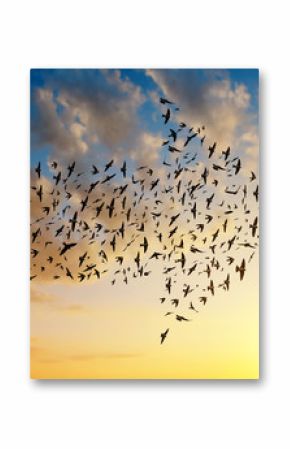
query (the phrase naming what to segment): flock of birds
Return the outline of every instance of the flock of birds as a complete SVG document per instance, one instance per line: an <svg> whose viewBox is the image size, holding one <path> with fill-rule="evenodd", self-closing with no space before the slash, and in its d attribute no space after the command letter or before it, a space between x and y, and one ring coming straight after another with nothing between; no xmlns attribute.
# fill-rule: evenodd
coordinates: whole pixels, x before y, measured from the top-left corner
<svg viewBox="0 0 290 449"><path fill-rule="evenodd" d="M162 117L168 138L161 145L159 166L140 165L135 167L130 159L117 163L112 159L106 163L94 164L90 167L90 173L79 172L75 160L65 168L55 161L51 162L52 179L45 183L40 161L33 170L32 203L36 203L37 213L31 224L31 280L47 275L56 280L66 277L74 281L83 282L90 279L100 279L107 273L112 273L111 284L115 285L119 281L127 284L131 279L150 276L155 264L162 270L164 295L158 299L167 309L164 315L180 322L191 321L191 315L199 312L216 293L218 289L229 291L233 276L243 280L249 264L255 255L258 245L258 227L257 206L259 191L256 174L252 171L241 176L241 171L245 171L241 157L232 155L231 147L219 150L216 142L206 146L205 126L191 127L183 122L174 127L171 120L178 108L166 98L159 98L164 111ZM168 334L170 326L160 336L162 345Z"/></svg>

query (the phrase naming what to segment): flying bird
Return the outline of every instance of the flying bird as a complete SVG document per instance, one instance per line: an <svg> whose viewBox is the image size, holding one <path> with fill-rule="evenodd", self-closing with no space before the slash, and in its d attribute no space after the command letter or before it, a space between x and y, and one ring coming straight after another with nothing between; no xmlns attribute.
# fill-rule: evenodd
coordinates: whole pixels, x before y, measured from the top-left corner
<svg viewBox="0 0 290 449"><path fill-rule="evenodd" d="M167 109L166 113L164 114L162 114L162 116L164 119L164 124L167 124L168 120L169 122L170 116L170 109Z"/></svg>
<svg viewBox="0 0 290 449"><path fill-rule="evenodd" d="M123 176L123 178L126 178L127 168L126 161L124 161L122 166L120 170Z"/></svg>
<svg viewBox="0 0 290 449"><path fill-rule="evenodd" d="M63 247L60 252L59 254L60 256L64 254L69 250L78 244L76 243L69 243L63 242Z"/></svg>
<svg viewBox="0 0 290 449"><path fill-rule="evenodd" d="M239 267L237 264L236 268L236 272L239 272L241 282L243 280L246 269L246 263L244 257Z"/></svg>
<svg viewBox="0 0 290 449"><path fill-rule="evenodd" d="M169 331L169 328L168 328L162 333L161 334L161 344L163 344L163 343L166 338Z"/></svg>
<svg viewBox="0 0 290 449"><path fill-rule="evenodd" d="M36 174L37 173L39 180L41 176L41 164L40 161L35 169Z"/></svg>
<svg viewBox="0 0 290 449"><path fill-rule="evenodd" d="M174 104L174 103L166 99L167 98L160 97L160 103L163 104Z"/></svg>

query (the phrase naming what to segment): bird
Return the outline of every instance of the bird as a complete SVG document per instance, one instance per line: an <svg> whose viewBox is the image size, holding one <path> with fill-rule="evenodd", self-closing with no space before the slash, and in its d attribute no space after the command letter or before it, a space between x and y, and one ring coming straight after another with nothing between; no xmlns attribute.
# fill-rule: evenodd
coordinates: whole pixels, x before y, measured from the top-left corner
<svg viewBox="0 0 290 449"><path fill-rule="evenodd" d="M55 185L59 185L58 184L61 178L61 171L59 171L58 174L53 176L53 178L55 181Z"/></svg>
<svg viewBox="0 0 290 449"><path fill-rule="evenodd" d="M212 166L215 171L225 171L225 168L217 164L213 163L213 164Z"/></svg>
<svg viewBox="0 0 290 449"><path fill-rule="evenodd" d="M204 182L204 184L207 184L207 178L209 174L209 169L208 171L207 167L205 167L203 172L201 176L203 178Z"/></svg>
<svg viewBox="0 0 290 449"><path fill-rule="evenodd" d="M185 317L181 315L176 314L175 316L177 321L191 321Z"/></svg>
<svg viewBox="0 0 290 449"><path fill-rule="evenodd" d="M207 274L208 278L209 278L211 274L211 270L209 265L207 264L206 270L205 271Z"/></svg>
<svg viewBox="0 0 290 449"><path fill-rule="evenodd" d="M99 172L98 168L94 165L92 165L92 169L91 173L94 175L98 174Z"/></svg>
<svg viewBox="0 0 290 449"><path fill-rule="evenodd" d="M104 172L105 172L111 168L114 162L113 158L112 160L105 165Z"/></svg>
<svg viewBox="0 0 290 449"><path fill-rule="evenodd" d="M76 243L69 243L63 242L63 247L60 252L59 254L60 256L64 254L69 250L78 244Z"/></svg>
<svg viewBox="0 0 290 449"><path fill-rule="evenodd" d="M72 274L68 267L66 267L66 276L72 279L73 280L74 279Z"/></svg>
<svg viewBox="0 0 290 449"><path fill-rule="evenodd" d="M144 255L147 251L148 247L148 241L146 237L144 237L143 242L144 243L140 244L140 247L143 247L144 253Z"/></svg>
<svg viewBox="0 0 290 449"><path fill-rule="evenodd" d="M88 194L92 192L99 183L99 181L97 181L92 183L91 183L89 187Z"/></svg>
<svg viewBox="0 0 290 449"><path fill-rule="evenodd" d="M171 289L172 283L171 278L168 278L166 282L165 286L169 294L171 293Z"/></svg>
<svg viewBox="0 0 290 449"><path fill-rule="evenodd" d="M192 292L194 290L192 289L191 289L189 284L185 284L184 289L183 287L184 298L188 296L188 294Z"/></svg>
<svg viewBox="0 0 290 449"><path fill-rule="evenodd" d="M123 178L126 178L127 168L126 169L127 165L126 167L126 161L124 161L122 166L120 170L123 176Z"/></svg>
<svg viewBox="0 0 290 449"><path fill-rule="evenodd" d="M71 219L69 220L71 224L71 229L73 233L75 231L75 227L77 223L78 212L76 211Z"/></svg>
<svg viewBox="0 0 290 449"><path fill-rule="evenodd" d="M164 119L164 124L167 124L168 120L169 122L170 116L170 109L168 108L165 114L162 114L162 116Z"/></svg>
<svg viewBox="0 0 290 449"><path fill-rule="evenodd" d="M230 154L230 147L226 147L228 148L224 151L222 151L222 155L224 155L224 160L226 161L228 158Z"/></svg>
<svg viewBox="0 0 290 449"><path fill-rule="evenodd" d="M258 221L258 217L255 217L255 218L252 224L249 226L252 230L252 237L255 237L258 226L257 227Z"/></svg>
<svg viewBox="0 0 290 449"><path fill-rule="evenodd" d="M211 292L212 295L214 295L214 287L213 280L211 280L209 286L208 285L207 290Z"/></svg>
<svg viewBox="0 0 290 449"><path fill-rule="evenodd" d="M176 152L180 153L181 151L177 148L173 146L169 145L168 147L168 151L172 153Z"/></svg>
<svg viewBox="0 0 290 449"><path fill-rule="evenodd" d="M224 223L222 225L224 234L225 232L226 234L227 229L228 219L225 219Z"/></svg>
<svg viewBox="0 0 290 449"><path fill-rule="evenodd" d="M211 158L214 153L216 146L216 142L214 142L214 144L208 148L209 152L208 158Z"/></svg>
<svg viewBox="0 0 290 449"><path fill-rule="evenodd" d="M33 258L35 258L39 253L40 252L36 249L31 249L31 253Z"/></svg>
<svg viewBox="0 0 290 449"><path fill-rule="evenodd" d="M42 202L43 194L43 187L44 186L40 185L38 191L37 189L36 193L39 198L40 202Z"/></svg>
<svg viewBox="0 0 290 449"><path fill-rule="evenodd" d="M71 163L68 167L68 173L67 178L70 178L72 174L74 171L75 166L76 162L74 161L73 160L72 165Z"/></svg>
<svg viewBox="0 0 290 449"><path fill-rule="evenodd" d="M107 175L104 179L105 180L101 181L101 184L103 184L107 183L117 175L115 173L111 175Z"/></svg>
<svg viewBox="0 0 290 449"><path fill-rule="evenodd" d="M116 237L115 234L110 242L110 244L113 250L113 252L115 252L116 246Z"/></svg>
<svg viewBox="0 0 290 449"><path fill-rule="evenodd" d="M163 104L174 104L174 103L166 99L167 98L160 97L160 103Z"/></svg>
<svg viewBox="0 0 290 449"><path fill-rule="evenodd" d="M41 231L40 227L34 232L32 232L32 243L34 243L38 235L40 235Z"/></svg>
<svg viewBox="0 0 290 449"><path fill-rule="evenodd" d="M214 192L212 195L207 198L206 199L206 208L209 209L209 207L211 204L215 195Z"/></svg>
<svg viewBox="0 0 290 449"><path fill-rule="evenodd" d="M236 176L239 172L241 168L241 161L238 157L237 163L234 165L233 163L233 168L235 168L235 174Z"/></svg>
<svg viewBox="0 0 290 449"><path fill-rule="evenodd" d="M179 301L179 299L177 298L175 298L171 300L172 305L175 305L173 306L178 307Z"/></svg>
<svg viewBox="0 0 290 449"><path fill-rule="evenodd" d="M115 198L113 197L109 205L106 206L109 212L109 218L111 218L113 214L114 210Z"/></svg>
<svg viewBox="0 0 290 449"><path fill-rule="evenodd" d="M219 228L215 231L216 232L212 234L212 242L214 242L217 238L219 234L220 229Z"/></svg>
<svg viewBox="0 0 290 449"><path fill-rule="evenodd" d="M162 257L162 253L158 252L154 251L156 252L153 252L149 259L156 259L158 260L161 255Z"/></svg>
<svg viewBox="0 0 290 449"><path fill-rule="evenodd" d="M254 196L257 202L258 202L259 194L258 188L259 189L257 185L256 188L254 192L253 193Z"/></svg>
<svg viewBox="0 0 290 449"><path fill-rule="evenodd" d="M88 195L82 200L81 201L81 212L87 207L88 201Z"/></svg>
<svg viewBox="0 0 290 449"><path fill-rule="evenodd" d="M191 301L190 304L189 309L195 311L197 314L199 312L193 305Z"/></svg>
<svg viewBox="0 0 290 449"><path fill-rule="evenodd" d="M252 170L251 173L250 180L251 182L254 181L256 179L256 175Z"/></svg>
<svg viewBox="0 0 290 449"><path fill-rule="evenodd" d="M163 344L163 343L166 338L169 331L169 328L167 328L163 333L162 332L160 336L161 338L161 344Z"/></svg>
<svg viewBox="0 0 290 449"><path fill-rule="evenodd" d="M195 272L197 265L197 263L196 263L191 267L190 267L188 271L188 275L191 275L194 270Z"/></svg>
<svg viewBox="0 0 290 449"><path fill-rule="evenodd" d="M64 228L64 225L61 226L61 227L57 229L55 233L55 237L59 236L62 232Z"/></svg>
<svg viewBox="0 0 290 449"><path fill-rule="evenodd" d="M175 260L176 263L180 263L181 264L181 268L183 269L185 265L186 261L186 259L184 254L182 251L180 258Z"/></svg>
<svg viewBox="0 0 290 449"><path fill-rule="evenodd" d="M81 256L79 256L79 267L81 267L87 256L87 251Z"/></svg>
<svg viewBox="0 0 290 449"><path fill-rule="evenodd" d="M197 136L197 133L192 134L191 136L187 136L187 138L184 144L184 147L186 147L191 140Z"/></svg>
<svg viewBox="0 0 290 449"><path fill-rule="evenodd" d="M236 272L239 272L241 282L243 280L246 269L246 263L244 257L239 267L237 264L236 268Z"/></svg>
<svg viewBox="0 0 290 449"><path fill-rule="evenodd" d="M228 273L227 276L225 280L222 285L224 285L227 291L229 290L230 282L230 276Z"/></svg>
<svg viewBox="0 0 290 449"><path fill-rule="evenodd" d="M35 172L37 173L39 180L41 176L41 164L39 161L38 164L36 168L35 167Z"/></svg>
<svg viewBox="0 0 290 449"><path fill-rule="evenodd" d="M168 137L170 138L172 137L174 142L176 141L177 137L177 132L171 128L170 129L170 133Z"/></svg>
<svg viewBox="0 0 290 449"><path fill-rule="evenodd" d="M235 240L236 240L236 235L235 235L230 239L228 241L228 250L230 250L232 246L233 245Z"/></svg>

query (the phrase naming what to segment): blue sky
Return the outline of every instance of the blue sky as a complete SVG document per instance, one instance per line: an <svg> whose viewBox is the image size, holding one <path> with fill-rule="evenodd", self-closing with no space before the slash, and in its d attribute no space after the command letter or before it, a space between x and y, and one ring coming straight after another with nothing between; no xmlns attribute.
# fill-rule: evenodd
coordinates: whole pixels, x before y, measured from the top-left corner
<svg viewBox="0 0 290 449"><path fill-rule="evenodd" d="M160 116L167 109L159 103L159 96L166 96L180 108L180 113L173 119L175 126L178 122L192 120L192 127L205 125L207 138L218 139L221 145L236 145L237 151L249 148L257 143L258 109L258 70L254 69L170 69L166 70L126 69L97 70L89 69L32 69L31 74L31 165L35 166L41 160L44 174L48 174L50 160L55 159L65 162L81 157L82 161L101 160L108 159L114 156L138 161L143 159L144 148L147 144L151 155L157 154L156 160L164 159L164 152L157 142L166 139L167 133ZM252 136L248 136L249 143L244 137L251 127ZM202 118L202 124L196 121Z"/></svg>

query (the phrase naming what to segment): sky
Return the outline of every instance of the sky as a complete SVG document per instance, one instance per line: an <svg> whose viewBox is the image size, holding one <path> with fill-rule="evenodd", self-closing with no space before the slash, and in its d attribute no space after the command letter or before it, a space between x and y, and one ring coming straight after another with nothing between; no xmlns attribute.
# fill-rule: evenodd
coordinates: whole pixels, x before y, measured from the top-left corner
<svg viewBox="0 0 290 449"><path fill-rule="evenodd" d="M190 245L191 232L197 235L197 245L205 235L209 242L213 232L219 228L221 233L224 216L220 205L223 200L234 213L227 216L229 237L237 236L237 242L244 242L235 226L242 222L246 240L250 231L249 225L259 213L253 193L258 181L258 70L252 69L136 69L132 70L32 69L31 75L31 233L39 230L30 248L39 251L31 260L31 378L73 378L200 379L259 378L259 306L258 251L255 239L255 254L241 282L235 269L236 260L229 269L225 260L226 254L221 254L222 270L215 272L216 285L224 280L227 270L231 270L231 285L229 291L217 287L213 297L201 287L207 285L207 274L199 270L189 279L192 290L189 300L196 306L197 312L188 309L188 302L180 301L177 312L170 301L181 293L185 283L189 282L188 274L176 269L173 295L166 295L162 261L147 261L148 276L131 277L137 251L141 252L139 236L135 228L127 223L125 241L135 240L124 254L126 267L131 267L128 285L118 279L112 286L112 276L118 268L111 246L104 243L110 261L106 263L97 256L107 228L118 228L124 219L119 210L109 220L106 208L114 195L114 189L127 182L127 202L132 205L138 198L135 193L142 185L131 183L143 172L143 186L147 203L141 201L134 206L135 220L140 222L142 214L146 211L145 235L149 243L149 252L160 250L155 233L157 221L164 234L168 226L168 217L178 213L179 236L174 243L178 244L183 237L185 247L183 251L176 249L176 259L183 252L189 261L191 256ZM198 178L209 163L207 148L215 142L217 147L214 157L219 164L227 147L231 148L231 158L241 158L242 169L231 183L225 172L210 169L208 184L219 178L213 202L209 213L204 203L209 186L198 188L195 197L200 216L210 213L215 217L205 228L201 237L188 209L182 205L177 191L165 193L166 189L175 184L173 167L185 167L181 175L182 186ZM93 202L83 212L76 247L67 253L67 260L59 259L61 244L65 239L64 229L56 237L56 231L62 224L69 229L73 211L79 211L91 183L100 178L92 173L93 164L103 173L106 163L112 160L114 165L107 172L116 174L111 184L98 184L91 195L105 204L97 220L104 228L89 242L88 237L96 221L92 219ZM201 129L197 137L180 153L170 153L166 144L170 128L176 129L184 122L187 128L181 130L174 145L181 149L187 132ZM79 256L86 251L92 263L96 258L101 275L100 280L93 276L81 282L77 276ZM248 187L247 208L251 212L245 216L245 204L241 202L234 206L236 197L224 193L224 188L234 189L241 185L237 197L241 198L243 185ZM237 264L244 258L248 261L253 249L240 246L236 243ZM63 182L68 165L76 162L75 181ZM179 323L173 316L179 312L191 321ZM128 175L124 181L120 168L126 159ZM165 126L163 116L169 106L171 111L170 121ZM164 343L160 345L160 333L170 328ZM40 202L36 193L41 184L45 198ZM170 100L174 105L161 105L160 96ZM65 269L69 264L74 280L65 275ZM62 179L56 187L54 178L60 170ZM202 295L210 296L204 307L199 300ZM161 205L155 201L162 201L161 217L153 217L152 212L159 212ZM150 191L152 179L158 179L159 185ZM54 215L51 204L53 198L58 201ZM207 265L210 250L201 256ZM164 236L163 245L170 247L170 239ZM152 168L154 174L150 175L140 167ZM40 161L41 177L34 171ZM196 160L187 165L188 159L196 154ZM257 177L254 182L249 179L252 171ZM46 206L51 206L48 215L42 209ZM165 296L167 300L162 304L158 298ZM72 196L68 201L65 196L68 190ZM90 229L85 231L83 222L87 222ZM48 262L48 256L54 257L53 263ZM202 146L199 138L204 136L205 140ZM169 311L175 314L163 316Z"/></svg>

